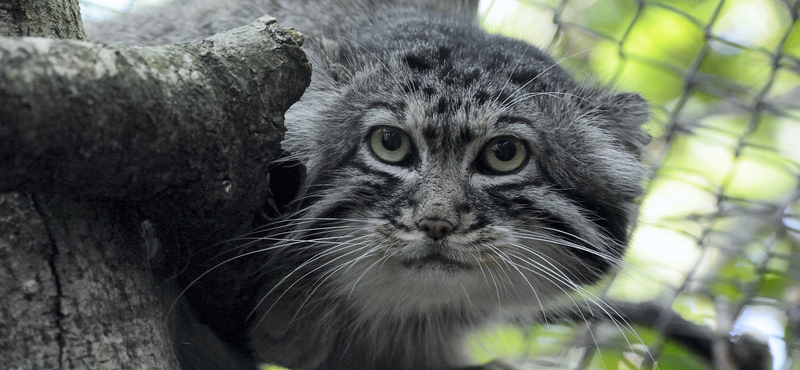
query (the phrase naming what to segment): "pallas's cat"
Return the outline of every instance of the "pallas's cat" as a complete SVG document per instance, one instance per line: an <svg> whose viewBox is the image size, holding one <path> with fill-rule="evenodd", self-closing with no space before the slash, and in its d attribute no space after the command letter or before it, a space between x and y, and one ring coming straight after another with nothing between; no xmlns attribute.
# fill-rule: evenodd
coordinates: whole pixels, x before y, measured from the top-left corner
<svg viewBox="0 0 800 370"><path fill-rule="evenodd" d="M220 281L235 280L230 289L244 286L238 305L242 312L211 313L198 306L199 316L244 357L297 369L447 369L470 365L462 354L462 337L470 330L513 315L546 311L567 294L598 280L618 262L626 247L630 223L644 172L638 156L648 137L640 128L648 118L648 105L636 94L610 92L577 82L550 57L527 43L481 31L468 5L445 1L293 0L184 0L126 17L88 31L95 40L147 44L190 40L242 25L266 13L306 34L305 49L313 66L312 82L302 99L287 112L285 150L307 167L307 180L292 214L259 229L259 241L241 249L253 253L230 263L247 265L239 274L232 268ZM187 368L219 368L240 366L204 346L202 335L193 332L176 343ZM226 315L225 325L215 320L215 315Z"/></svg>

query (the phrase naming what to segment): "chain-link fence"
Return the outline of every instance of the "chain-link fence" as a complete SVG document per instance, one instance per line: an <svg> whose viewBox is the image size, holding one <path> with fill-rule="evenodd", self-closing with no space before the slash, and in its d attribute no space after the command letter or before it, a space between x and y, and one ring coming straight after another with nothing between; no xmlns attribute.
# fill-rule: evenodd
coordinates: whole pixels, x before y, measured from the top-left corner
<svg viewBox="0 0 800 370"><path fill-rule="evenodd" d="M476 335L470 346L477 361L506 356L532 368L569 369L800 369L800 256L800 70L800 26L797 0L486 0L481 3L482 22L488 29L526 39L548 50L578 76L622 90L639 92L652 103L652 119L647 128L654 138L647 155L652 170L627 262L616 276L586 293L601 298L610 305L596 316L615 316L617 320L589 320L577 324L549 322L527 329L505 328ZM98 17L126 10L153 0L121 0L110 6L83 0L84 16Z"/></svg>
<svg viewBox="0 0 800 370"><path fill-rule="evenodd" d="M800 326L800 258L796 256L800 241L800 31L797 2L773 0L705 0L683 1L601 0L524 0L510 4L497 0L482 6L486 27L522 37L550 50L578 75L594 75L602 83L643 94L652 104L653 118L647 129L655 136L649 151L652 172L626 267L600 291L606 302L648 302L635 305L646 317L629 316L624 322L565 327L545 325L526 341L507 340L535 357L552 355L553 362L535 361L535 365L561 369L636 369L640 368L679 369L799 369L797 343ZM675 313L696 327L677 328L670 316ZM578 337L574 347L553 346Z"/></svg>

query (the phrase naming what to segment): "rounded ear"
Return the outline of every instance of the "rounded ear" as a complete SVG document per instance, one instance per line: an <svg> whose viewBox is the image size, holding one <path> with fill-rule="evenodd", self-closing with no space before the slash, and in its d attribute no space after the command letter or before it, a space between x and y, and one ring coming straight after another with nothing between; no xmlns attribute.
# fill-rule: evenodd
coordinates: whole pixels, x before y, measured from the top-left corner
<svg viewBox="0 0 800 370"><path fill-rule="evenodd" d="M616 93L616 94L601 96L596 108L600 111L604 128L634 153L640 153L645 145L649 143L651 139L650 135L642 129L642 125L648 121L650 114L649 105L639 94L633 93Z"/></svg>
<svg viewBox="0 0 800 370"><path fill-rule="evenodd" d="M344 45L340 42L331 38L316 36L308 36L306 42L310 42L315 44L317 53L316 57L318 64L314 66L318 68L313 73L326 73L333 81L340 82L347 75L344 73L346 69L342 64L342 59L349 57L348 52Z"/></svg>

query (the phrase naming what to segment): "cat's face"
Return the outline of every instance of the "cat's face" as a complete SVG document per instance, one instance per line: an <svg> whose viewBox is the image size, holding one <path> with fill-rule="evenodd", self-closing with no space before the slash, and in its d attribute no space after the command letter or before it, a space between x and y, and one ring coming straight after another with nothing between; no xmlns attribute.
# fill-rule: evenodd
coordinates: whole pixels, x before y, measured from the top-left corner
<svg viewBox="0 0 800 370"><path fill-rule="evenodd" d="M444 309L490 311L499 307L546 307L551 296L578 289L579 284L595 281L618 261L624 249L633 202L640 193L642 170L636 149L642 137L638 127L646 117L646 105L633 95L614 95L580 87L538 52L521 51L518 43L510 42L509 56L497 51L484 51L484 57L470 56L467 50L426 49L401 53L387 52L370 65L355 70L335 87L336 99L311 103L316 107L290 119L310 121L290 128L289 150L305 158L310 176L309 200L297 233L314 245L306 256L320 266L314 278L333 287L328 292L350 300L369 315L405 315Z"/></svg>

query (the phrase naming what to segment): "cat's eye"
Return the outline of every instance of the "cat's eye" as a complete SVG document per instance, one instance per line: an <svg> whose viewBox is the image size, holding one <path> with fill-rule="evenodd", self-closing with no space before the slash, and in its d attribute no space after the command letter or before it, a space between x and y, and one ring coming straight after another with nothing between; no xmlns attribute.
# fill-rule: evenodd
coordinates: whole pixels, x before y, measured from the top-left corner
<svg viewBox="0 0 800 370"><path fill-rule="evenodd" d="M369 140L369 144L372 151L377 158L384 162L392 164L397 164L408 158L412 148L410 139L406 133L399 129L387 126L381 126L374 129L370 135Z"/></svg>
<svg viewBox="0 0 800 370"><path fill-rule="evenodd" d="M516 138L508 136L493 138L483 149L480 155L480 164L488 171L494 173L503 174L512 172L520 168L526 162L528 155L526 146L522 141Z"/></svg>

